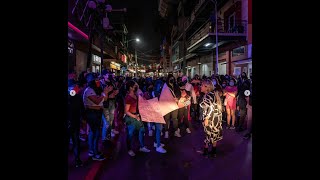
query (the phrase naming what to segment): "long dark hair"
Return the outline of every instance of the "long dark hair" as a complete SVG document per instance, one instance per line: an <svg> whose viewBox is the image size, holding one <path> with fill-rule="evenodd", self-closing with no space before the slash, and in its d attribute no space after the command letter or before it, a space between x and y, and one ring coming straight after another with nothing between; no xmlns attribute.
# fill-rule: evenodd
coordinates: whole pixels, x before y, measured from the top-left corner
<svg viewBox="0 0 320 180"><path fill-rule="evenodd" d="M131 80L130 80L126 82L126 90L128 94L130 90L130 87L132 87L137 83L135 81Z"/></svg>
<svg viewBox="0 0 320 180"><path fill-rule="evenodd" d="M88 83L88 87L92 88L95 92L96 94L100 96L103 91L102 87L100 86L101 87L97 87L95 80L93 80Z"/></svg>
<svg viewBox="0 0 320 180"><path fill-rule="evenodd" d="M174 84L175 84L175 80L176 80L173 75L174 74L169 74L167 78L166 77L166 82L168 86L169 84L170 77L171 78L175 79L174 80Z"/></svg>

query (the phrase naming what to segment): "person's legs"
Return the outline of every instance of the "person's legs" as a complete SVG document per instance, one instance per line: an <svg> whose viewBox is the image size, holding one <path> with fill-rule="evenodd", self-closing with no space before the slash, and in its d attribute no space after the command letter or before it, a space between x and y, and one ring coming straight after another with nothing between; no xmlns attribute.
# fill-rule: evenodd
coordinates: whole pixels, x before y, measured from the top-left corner
<svg viewBox="0 0 320 180"><path fill-rule="evenodd" d="M172 114L173 128L175 131L174 135L177 137L181 137L180 132L180 130L178 126L179 122L178 115L179 109L178 109L176 110L175 110L171 112Z"/></svg>
<svg viewBox="0 0 320 180"><path fill-rule="evenodd" d="M243 126L246 115L246 109L240 109L240 115L239 122L237 130L240 132L243 131Z"/></svg>
<svg viewBox="0 0 320 180"><path fill-rule="evenodd" d="M252 129L252 106L249 106L247 109L247 132L244 136L245 139L249 139L251 137Z"/></svg>
<svg viewBox="0 0 320 180"><path fill-rule="evenodd" d="M231 128L230 127L231 111L230 108L227 106L226 110L227 114L227 129Z"/></svg>
<svg viewBox="0 0 320 180"><path fill-rule="evenodd" d="M161 145L160 138L161 138L162 124L158 123L155 123L156 131L156 141L157 147L160 147Z"/></svg>
<svg viewBox="0 0 320 180"><path fill-rule="evenodd" d="M108 114L108 108L103 108L102 121L102 139L103 141L107 139L107 129L108 129L110 124L107 122Z"/></svg>
<svg viewBox="0 0 320 180"><path fill-rule="evenodd" d="M164 116L164 117L166 124L164 125L165 133L165 138L169 138L169 131L170 121L170 117L172 113L172 112L169 113Z"/></svg>

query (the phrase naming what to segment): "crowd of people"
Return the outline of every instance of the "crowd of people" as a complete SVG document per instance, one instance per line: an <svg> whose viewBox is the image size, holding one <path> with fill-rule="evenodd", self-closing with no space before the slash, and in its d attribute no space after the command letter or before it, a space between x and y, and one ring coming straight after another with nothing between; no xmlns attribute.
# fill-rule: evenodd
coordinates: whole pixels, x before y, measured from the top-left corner
<svg viewBox="0 0 320 180"><path fill-rule="evenodd" d="M139 151L145 153L150 152L150 148L145 146L144 138L148 133L148 136L155 136L153 145L156 151L160 153L166 153L165 144L161 143L161 137L166 138L181 138L183 134L188 134L192 133L192 122L202 122L205 135L203 150L203 156L216 157L217 142L223 139L222 131L223 129L222 123L226 122L226 130L247 131L243 138L250 139L252 130L252 75L249 79L244 71L239 77L235 77L227 75L213 75L210 77L195 75L192 79L179 73L177 77L170 73L165 77L155 77L137 78L118 76L106 69L100 74L89 72L83 72L77 76L73 73L69 73L68 90L68 130L73 148L76 167L82 166L82 162L80 158L80 141L88 141L88 155L94 160L101 161L105 159L104 155L99 148L99 143L109 141L114 137L120 133L126 133L127 151L130 156L135 156L136 153L132 145L134 136L138 134L139 144L140 146ZM166 124L156 123L149 123L142 121L139 111L138 98L140 96L145 99L160 98L164 84L166 84L175 100L179 108L165 115L164 118Z"/></svg>

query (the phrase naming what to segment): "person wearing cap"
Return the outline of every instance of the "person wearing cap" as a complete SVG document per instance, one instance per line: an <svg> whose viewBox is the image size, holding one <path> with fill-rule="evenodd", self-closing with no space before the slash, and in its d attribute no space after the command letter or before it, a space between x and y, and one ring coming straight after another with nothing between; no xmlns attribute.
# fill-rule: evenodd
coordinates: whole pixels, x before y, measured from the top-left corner
<svg viewBox="0 0 320 180"><path fill-rule="evenodd" d="M202 81L201 87L201 91L205 94L202 100L199 104L202 110L203 124L205 135L204 145L203 156L216 157L217 141L218 141L223 139L222 130L222 114L221 112L222 108L220 97L218 91L214 92L214 87L211 80L207 79ZM211 151L209 153L209 146L212 145Z"/></svg>
<svg viewBox="0 0 320 180"><path fill-rule="evenodd" d="M93 73L90 73L86 75L86 77L88 85L83 94L83 102L85 107L85 111L87 119L87 123L89 124L89 134L88 138L89 150L89 156L91 156L93 160L96 160L101 161L105 159L102 153L98 151L98 145L100 133L101 121L103 105L103 101L107 100L108 98L108 94L112 89L112 87L107 87L103 89L100 85L100 81L97 79Z"/></svg>

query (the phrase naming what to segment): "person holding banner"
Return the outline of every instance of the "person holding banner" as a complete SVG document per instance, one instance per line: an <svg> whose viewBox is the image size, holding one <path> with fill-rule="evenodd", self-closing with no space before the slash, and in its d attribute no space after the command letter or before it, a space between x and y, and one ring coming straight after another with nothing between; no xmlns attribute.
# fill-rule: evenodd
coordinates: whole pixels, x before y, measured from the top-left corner
<svg viewBox="0 0 320 180"><path fill-rule="evenodd" d="M149 134L150 137L150 132L152 132L151 126L154 124L155 126L155 138L156 142L154 142L154 147L155 147L157 152L162 153L166 153L167 151L162 147L165 145L160 142L162 128L162 124L160 123L154 123L148 122ZM153 87L152 83L151 85L150 83L148 87L147 86L147 91L144 93L143 98L147 100L154 98Z"/></svg>
<svg viewBox="0 0 320 180"><path fill-rule="evenodd" d="M202 109L202 116L205 135L204 146L203 154L204 156L215 157L216 155L216 151L217 141L223 139L222 132L222 109L220 97L218 91L214 92L214 87L212 81L209 79L207 79L202 81L201 90L201 92L205 93L205 94L200 104L199 104ZM208 152L209 145L212 145L212 148L210 152Z"/></svg>
<svg viewBox="0 0 320 180"><path fill-rule="evenodd" d="M165 138L169 138L169 134L170 118L170 116L173 122L173 126L174 132L175 130L174 136L179 137L181 137L180 133L180 129L178 127L178 109L175 110L165 115L164 118L166 122L165 127ZM179 87L175 82L175 79L173 75L171 74L169 74L167 78L167 84L169 89L171 93L175 99L177 103L181 96L181 93Z"/></svg>
<svg viewBox="0 0 320 180"><path fill-rule="evenodd" d="M144 126L141 120L141 118L138 112L138 94L137 96L138 88L138 84L134 81L131 80L126 83L127 96L126 94L125 101L125 112L126 116L125 117L125 121L127 128L127 142L128 154L131 156L135 156L135 154L132 149L132 139L135 131L139 131L139 139L140 147L139 151L144 152L150 152L150 150L145 147L144 144L144 135L145 131Z"/></svg>

